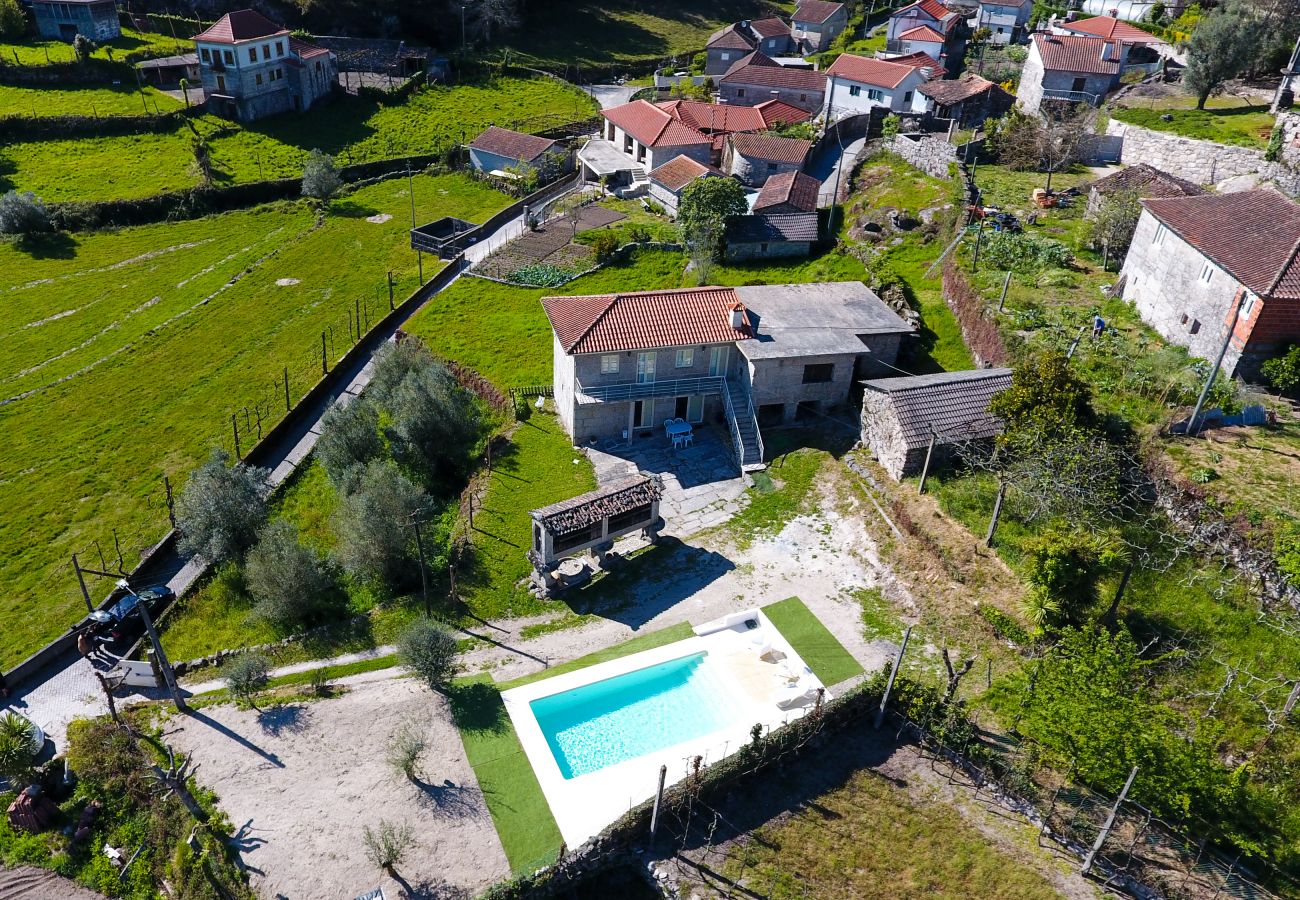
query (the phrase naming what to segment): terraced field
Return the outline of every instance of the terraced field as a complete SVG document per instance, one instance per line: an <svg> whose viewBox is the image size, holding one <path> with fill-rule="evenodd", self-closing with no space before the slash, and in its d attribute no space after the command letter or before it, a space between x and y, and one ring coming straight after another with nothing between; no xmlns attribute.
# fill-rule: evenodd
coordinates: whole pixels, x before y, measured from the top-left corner
<svg viewBox="0 0 1300 900"><path fill-rule="evenodd" d="M74 551L98 564L97 539L112 563L115 528L129 567L136 553L167 530L161 477L168 473L176 485L213 444L230 444L230 414L238 411L247 446L257 424L242 408L261 401L265 428L282 415L285 368L295 399L320 375L320 334L325 330L331 359L345 351L355 308L372 323L388 308L386 272L395 271L399 300L415 287L415 261L407 244L410 204L405 178L362 187L320 218L306 203L288 203L190 221L88 235L51 237L31 245L0 244L0 428L7 438L0 461L0 581L7 589L0 601L0 666L8 666L74 622L81 600L67 562ZM506 196L458 175L416 179L417 216L423 221L446 214L480 222L510 202ZM426 278L436 265L426 260Z"/></svg>
<svg viewBox="0 0 1300 900"><path fill-rule="evenodd" d="M176 111L183 107L183 102L152 87L137 88L132 85L93 87L95 86L31 87L0 85L0 120L7 117L102 116L125 116L140 117Z"/></svg>

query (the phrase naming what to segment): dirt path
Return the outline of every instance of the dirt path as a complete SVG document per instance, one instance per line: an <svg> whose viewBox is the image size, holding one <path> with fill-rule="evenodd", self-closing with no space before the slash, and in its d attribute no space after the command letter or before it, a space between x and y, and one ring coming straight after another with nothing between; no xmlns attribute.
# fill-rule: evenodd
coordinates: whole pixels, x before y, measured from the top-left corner
<svg viewBox="0 0 1300 900"><path fill-rule="evenodd" d="M225 704L167 722L167 739L202 765L201 782L215 790L238 832L236 836L255 888L262 897L311 898L353 897L382 885L388 898L410 888L415 896L464 897L510 874L505 856L444 699L407 680L390 680L372 684L354 684L342 697L269 710L262 714ZM376 828L381 820L410 826L415 840L396 870L402 882L384 875L366 856L362 829ZM386 761L391 735L409 721L415 723L428 741L417 784L397 776Z"/></svg>

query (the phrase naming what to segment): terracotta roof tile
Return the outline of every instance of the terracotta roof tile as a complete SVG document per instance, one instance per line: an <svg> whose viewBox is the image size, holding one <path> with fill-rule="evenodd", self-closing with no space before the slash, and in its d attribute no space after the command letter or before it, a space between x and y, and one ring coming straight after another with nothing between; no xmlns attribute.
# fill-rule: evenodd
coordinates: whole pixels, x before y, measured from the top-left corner
<svg viewBox="0 0 1300 900"><path fill-rule="evenodd" d="M691 128L706 134L721 132L758 131L766 127L763 115L757 108L708 103L692 100L661 101L655 105Z"/></svg>
<svg viewBox="0 0 1300 900"><path fill-rule="evenodd" d="M720 29L711 35L706 45L707 49L738 49L748 52L753 50L754 40L740 28L738 24L731 24Z"/></svg>
<svg viewBox="0 0 1300 900"><path fill-rule="evenodd" d="M843 54L837 58L827 70L828 75L876 87L894 88L918 71L936 66L935 62L927 56L928 67L902 64L892 60L885 60L863 57L850 54Z"/></svg>
<svg viewBox="0 0 1300 900"><path fill-rule="evenodd" d="M903 440L909 450L927 447L932 431L937 437L937 445L991 437L1001 430L1001 421L987 413L988 405L994 395L1011 387L1013 370L1002 368L961 371L922 376L876 379L862 382L866 389L887 395L898 419Z"/></svg>
<svg viewBox="0 0 1300 900"><path fill-rule="evenodd" d="M1178 196L1198 196L1206 193L1205 189L1189 181L1172 175L1145 163L1139 163L1128 167L1094 182L1090 187L1102 195L1122 191L1131 191L1136 193L1142 198L1158 198Z"/></svg>
<svg viewBox="0 0 1300 900"><path fill-rule="evenodd" d="M944 35L927 25L923 25L911 29L898 35L898 39L912 41L941 43L945 40Z"/></svg>
<svg viewBox="0 0 1300 900"><path fill-rule="evenodd" d="M637 100L603 111L602 115L629 134L642 144L649 147L667 147L711 143L710 138L682 123L667 112L646 100Z"/></svg>
<svg viewBox="0 0 1300 900"><path fill-rule="evenodd" d="M532 161L548 151L555 145L556 141L495 126L491 126L475 138L471 143L471 147L510 159Z"/></svg>
<svg viewBox="0 0 1300 900"><path fill-rule="evenodd" d="M231 43L289 33L286 28L273 22L255 10L245 9L225 14L209 28L195 36L194 40L215 43Z"/></svg>
<svg viewBox="0 0 1300 900"><path fill-rule="evenodd" d="M760 190L753 207L755 214L776 206L787 205L800 212L812 212L816 210L821 183L816 179L801 172L788 172L774 175L768 178Z"/></svg>
<svg viewBox="0 0 1300 900"><path fill-rule="evenodd" d="M765 129L776 125L787 125L807 121L813 113L780 100L769 100L752 107L762 115Z"/></svg>
<svg viewBox="0 0 1300 900"><path fill-rule="evenodd" d="M747 314L743 329L731 328L730 313L740 302L734 288L704 287L607 295L546 297L541 301L559 341L567 354L628 351L667 347L733 342L752 337Z"/></svg>
<svg viewBox="0 0 1300 900"><path fill-rule="evenodd" d="M714 167L700 163L684 155L680 155L650 172L648 177L673 192L679 191L696 178L711 175L722 176L722 172Z"/></svg>
<svg viewBox="0 0 1300 900"><path fill-rule="evenodd" d="M946 34L961 17L956 13L945 6L937 0L917 0L919 1L901 8L892 14L891 18L902 16L912 10L919 10L938 23Z"/></svg>
<svg viewBox="0 0 1300 900"><path fill-rule="evenodd" d="M1120 69L1120 49L1118 45L1099 38L1084 36L1035 34L1032 39L1042 59L1044 68L1048 70L1093 74L1117 74ZM1103 50L1108 47L1109 59L1103 58Z"/></svg>
<svg viewBox="0 0 1300 900"><path fill-rule="evenodd" d="M761 38L770 38L790 35L790 26L783 20L778 17L768 17L766 18L752 21L750 27Z"/></svg>
<svg viewBox="0 0 1300 900"><path fill-rule="evenodd" d="M936 79L921 85L918 89L921 93L935 100L938 105L951 106L993 89L1002 90L999 86L973 73L967 72L955 80Z"/></svg>
<svg viewBox="0 0 1300 900"><path fill-rule="evenodd" d="M1261 189L1245 192L1142 200L1143 204L1155 218L1230 274L1258 295L1300 300L1300 263L1296 259L1300 238L1300 206L1273 190Z"/></svg>
<svg viewBox="0 0 1300 900"><path fill-rule="evenodd" d="M826 78L824 73L810 70L781 67L762 54L754 53L749 61L742 60L725 74L721 78L719 83L728 83L777 89L797 90L820 93L824 91Z"/></svg>
<svg viewBox="0 0 1300 900"><path fill-rule="evenodd" d="M289 48L291 52L304 59L308 59L331 53L328 49L314 45L296 38L290 36L289 43Z"/></svg>
<svg viewBox="0 0 1300 900"><path fill-rule="evenodd" d="M807 140L788 138L767 134L738 133L731 137L732 146L735 151L749 158L767 160L801 166L812 148L812 143Z"/></svg>
<svg viewBox="0 0 1300 900"><path fill-rule="evenodd" d="M843 4L824 0L801 0L797 5L794 17L797 21L818 24L823 23L843 9Z"/></svg>
<svg viewBox="0 0 1300 900"><path fill-rule="evenodd" d="M1088 35L1135 44L1162 44L1167 43L1153 34L1110 15L1103 15L1070 22L1058 22L1056 27L1076 34Z"/></svg>

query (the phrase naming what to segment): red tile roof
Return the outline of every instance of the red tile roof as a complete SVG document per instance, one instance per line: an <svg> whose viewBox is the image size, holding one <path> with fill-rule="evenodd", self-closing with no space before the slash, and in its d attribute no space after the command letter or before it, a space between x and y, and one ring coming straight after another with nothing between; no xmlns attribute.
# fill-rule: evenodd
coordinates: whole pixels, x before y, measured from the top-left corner
<svg viewBox="0 0 1300 900"><path fill-rule="evenodd" d="M777 17L769 17L751 22L751 29L763 39L790 35L790 26L783 20Z"/></svg>
<svg viewBox="0 0 1300 900"><path fill-rule="evenodd" d="M738 24L731 24L713 33L706 44L707 49L737 49L749 52L754 48L754 41L748 34L744 33Z"/></svg>
<svg viewBox="0 0 1300 900"><path fill-rule="evenodd" d="M637 100L603 111L602 115L647 147L668 147L713 143L709 137L679 121L666 111L645 100Z"/></svg>
<svg viewBox="0 0 1300 900"><path fill-rule="evenodd" d="M1058 22L1056 27L1078 34L1088 35L1135 44L1162 44L1166 42L1152 34L1110 15L1105 15L1069 22Z"/></svg>
<svg viewBox="0 0 1300 900"><path fill-rule="evenodd" d="M1142 200L1143 204L1155 218L1229 273L1249 289L1262 296L1300 300L1300 262L1296 259L1300 244L1300 207L1274 190L1261 189L1245 192Z"/></svg>
<svg viewBox="0 0 1300 900"><path fill-rule="evenodd" d="M747 313L743 329L732 328L730 319L732 308L742 306L734 288L704 287L606 295L544 297L542 303L557 338L567 354L616 352L704 344L733 342L753 337Z"/></svg>
<svg viewBox="0 0 1300 900"><path fill-rule="evenodd" d="M811 142L806 140L787 138L766 134L739 133L731 136L731 142L735 151L747 157L796 165L802 165L812 146Z"/></svg>
<svg viewBox="0 0 1300 900"><path fill-rule="evenodd" d="M934 20L941 23L950 17L957 15L937 0L917 0L919 1L901 8L892 14L891 18L901 16L913 9L921 11Z"/></svg>
<svg viewBox="0 0 1300 900"><path fill-rule="evenodd" d="M998 86L974 73L968 72L956 79L934 79L917 88L921 93L933 99L941 106L951 106L993 89L1002 90Z"/></svg>
<svg viewBox="0 0 1300 900"><path fill-rule="evenodd" d="M928 67L932 68L936 65L936 61L928 54L922 51L916 51L911 53L903 55L889 57L885 61L900 65L906 65L914 67Z"/></svg>
<svg viewBox="0 0 1300 900"><path fill-rule="evenodd" d="M649 174L650 179L675 193L697 178L710 175L721 176L722 172L714 167L700 163L684 155L680 155L653 170Z"/></svg>
<svg viewBox="0 0 1300 900"><path fill-rule="evenodd" d="M823 23L843 9L843 4L824 0L801 0L797 4L794 18L798 21L818 24Z"/></svg>
<svg viewBox="0 0 1300 900"><path fill-rule="evenodd" d="M1093 182L1089 189L1103 195L1123 191L1136 193L1140 198L1159 198L1179 196L1199 196L1207 193L1204 188L1189 181L1170 174L1145 163L1141 163L1124 168L1117 172Z"/></svg>
<svg viewBox="0 0 1300 900"><path fill-rule="evenodd" d="M715 104L692 100L673 100L656 103L657 107L692 128L706 134L720 132L760 131L767 127L762 113L755 107L747 107L722 104Z"/></svg>
<svg viewBox="0 0 1300 900"><path fill-rule="evenodd" d="M470 147L510 159L525 161L532 161L548 151L555 145L556 141L495 126L491 126L471 142Z"/></svg>
<svg viewBox="0 0 1300 900"><path fill-rule="evenodd" d="M902 64L892 61L863 57L850 54L843 54L837 58L827 70L828 75L876 87L895 88L908 78L925 67ZM926 59L931 69L937 64L927 56Z"/></svg>
<svg viewBox="0 0 1300 900"><path fill-rule="evenodd" d="M1120 45L1098 38L1086 36L1035 34L1032 39L1041 56L1044 69L1089 74L1117 74L1120 69ZM1103 59L1103 48L1109 48L1109 59Z"/></svg>
<svg viewBox="0 0 1300 900"><path fill-rule="evenodd" d="M207 42L232 44L238 42L289 33L286 28L273 22L255 10L245 9L225 14L209 28L195 36L194 40Z"/></svg>
<svg viewBox="0 0 1300 900"><path fill-rule="evenodd" d="M291 52L304 59L308 59L323 55L328 55L330 51L325 48L320 47L290 36L289 43L289 48Z"/></svg>
<svg viewBox="0 0 1300 900"><path fill-rule="evenodd" d="M775 125L787 125L806 121L811 118L812 113L780 100L770 100L759 104L752 108L760 112L763 118L765 128L769 128Z"/></svg>
<svg viewBox="0 0 1300 900"><path fill-rule="evenodd" d="M927 25L923 25L911 29L898 35L898 39L903 40L928 42L943 43L945 39L942 34Z"/></svg>
<svg viewBox="0 0 1300 900"><path fill-rule="evenodd" d="M781 65L762 52L757 50L739 59L731 65L723 77L748 66L761 66L779 68Z"/></svg>
<svg viewBox="0 0 1300 900"><path fill-rule="evenodd" d="M765 61L757 60L749 62L742 61L722 76L719 83L724 84L728 83L768 88L817 92L824 91L826 78L824 73L810 70L781 67L764 56ZM753 54L751 56L759 57L763 54Z"/></svg>
<svg viewBox="0 0 1300 900"><path fill-rule="evenodd" d="M758 213L776 206L787 205L800 212L812 212L817 209L819 192L821 184L818 180L801 172L788 172L774 175L768 178L761 189L754 203L753 212Z"/></svg>

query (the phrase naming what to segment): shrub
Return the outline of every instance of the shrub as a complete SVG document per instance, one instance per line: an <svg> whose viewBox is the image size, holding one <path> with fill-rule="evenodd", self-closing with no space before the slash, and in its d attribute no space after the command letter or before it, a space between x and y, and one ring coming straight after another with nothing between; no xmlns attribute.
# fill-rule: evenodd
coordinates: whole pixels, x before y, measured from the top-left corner
<svg viewBox="0 0 1300 900"><path fill-rule="evenodd" d="M32 738L31 723L12 712L6 712L0 719L0 776L12 782L24 782L32 776L35 757L40 748Z"/></svg>
<svg viewBox="0 0 1300 900"><path fill-rule="evenodd" d="M334 594L332 580L326 570L323 559L316 551L301 544L297 528L286 519L277 519L263 527L256 546L249 552L245 568L248 587L256 602L256 614L278 629L285 630L317 620L330 605Z"/></svg>
<svg viewBox="0 0 1300 900"><path fill-rule="evenodd" d="M78 62L83 64L88 62L96 46L93 41L79 33L74 36L73 45L74 53Z"/></svg>
<svg viewBox="0 0 1300 900"><path fill-rule="evenodd" d="M22 38L26 30L26 21L18 0L0 0L0 40L11 42L16 42Z"/></svg>
<svg viewBox="0 0 1300 900"><path fill-rule="evenodd" d="M1283 521L1276 526L1274 541L1274 554L1279 568L1283 574L1293 585L1300 587L1300 521Z"/></svg>
<svg viewBox="0 0 1300 900"><path fill-rule="evenodd" d="M396 774L412 781L416 780L418 773L417 768L419 760L427 745L425 734L426 729L419 723L413 720L409 720L402 723L391 736L388 757L389 764Z"/></svg>
<svg viewBox="0 0 1300 900"><path fill-rule="evenodd" d="M320 697L328 696L331 693L332 687L328 673L328 670L324 667L319 667L310 670L308 677L308 685L313 695Z"/></svg>
<svg viewBox="0 0 1300 900"><path fill-rule="evenodd" d="M608 262L621 245L617 234L609 230L603 230L596 234L591 242L591 246L595 254L596 260L601 263Z"/></svg>
<svg viewBox="0 0 1300 900"><path fill-rule="evenodd" d="M0 234L28 235L51 230L49 215L42 201L29 191L23 192L12 190L0 195Z"/></svg>
<svg viewBox="0 0 1300 900"><path fill-rule="evenodd" d="M1290 346L1285 354L1279 357L1265 361L1261 367L1261 373L1275 389L1283 393L1288 393L1300 388L1300 344Z"/></svg>
<svg viewBox="0 0 1300 900"><path fill-rule="evenodd" d="M895 114L891 113L885 117L882 123L882 136L886 139L892 139L899 133L900 127L900 118Z"/></svg>
<svg viewBox="0 0 1300 900"><path fill-rule="evenodd" d="M366 464L383 453L384 447L379 431L379 411L366 395L345 405L333 404L322 419L320 436L313 452L335 487L345 493L350 492Z"/></svg>
<svg viewBox="0 0 1300 900"><path fill-rule="evenodd" d="M176 503L177 526L181 536L182 551L199 554L213 564L241 556L255 542L258 529L266 519L267 470L255 467L231 466L229 454L222 449L214 449L205 463L191 473Z"/></svg>
<svg viewBox="0 0 1300 900"><path fill-rule="evenodd" d="M1029 645L1032 641L1030 634L1020 624L997 608L981 602L977 608L977 612L990 626L996 635L1002 638L1022 647Z"/></svg>
<svg viewBox="0 0 1300 900"><path fill-rule="evenodd" d="M412 623L402 635L398 643L399 651L405 665L418 675L431 690L441 692L454 672L457 642L447 630L431 619L423 618Z"/></svg>
<svg viewBox="0 0 1300 900"><path fill-rule="evenodd" d="M74 721L67 728L67 762L80 779L80 790L94 799L117 802L121 797L138 804L148 804L152 798L151 781L146 775L140 751L132 736L110 719L104 718Z"/></svg>
<svg viewBox="0 0 1300 900"><path fill-rule="evenodd" d="M342 181L332 157L317 149L313 149L304 165L302 181L302 195L322 201L327 201L337 194L342 185Z"/></svg>
<svg viewBox="0 0 1300 900"><path fill-rule="evenodd" d="M1025 543L1026 578L1031 586L1031 594L1027 601L1030 618L1040 627L1079 623L1086 611L1097 601L1097 580L1121 555L1117 544L1106 535L1055 523Z"/></svg>
<svg viewBox="0 0 1300 900"><path fill-rule="evenodd" d="M1066 268L1073 262L1073 256L1068 247L1058 241L1013 234L1009 232L997 232L983 237L982 259L994 268L1024 273L1049 268Z"/></svg>
<svg viewBox="0 0 1300 900"><path fill-rule="evenodd" d="M246 653L235 658L226 668L225 679L230 693L237 699L248 703L256 709L255 699L257 694L266 688L269 681L269 664L264 656L254 653Z"/></svg>
<svg viewBox="0 0 1300 900"><path fill-rule="evenodd" d="M363 841L367 855L372 863L383 870L390 871L400 862L415 840L413 831L408 824L398 825L383 819L375 830L366 825L363 830Z"/></svg>

